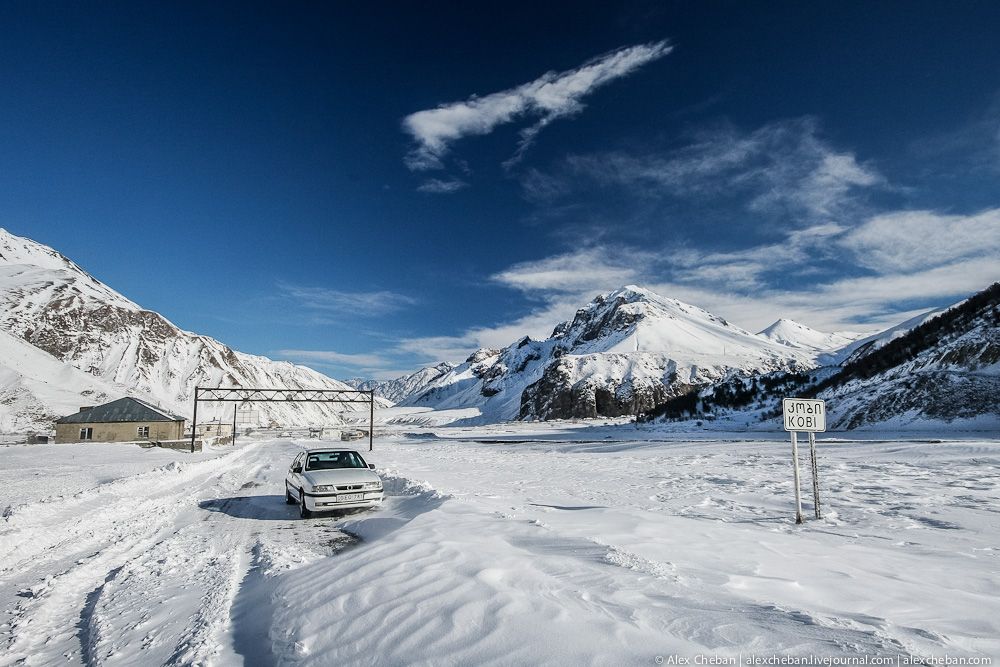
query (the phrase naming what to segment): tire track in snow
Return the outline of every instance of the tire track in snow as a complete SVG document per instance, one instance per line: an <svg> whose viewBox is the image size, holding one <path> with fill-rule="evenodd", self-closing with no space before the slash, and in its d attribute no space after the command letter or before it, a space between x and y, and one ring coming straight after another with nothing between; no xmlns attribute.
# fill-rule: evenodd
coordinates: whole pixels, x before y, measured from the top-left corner
<svg viewBox="0 0 1000 667"><path fill-rule="evenodd" d="M78 537L80 544L72 545L73 538L44 540L19 550L22 565L32 564L26 574L41 579L15 608L6 633L6 647L0 666L20 661L26 664L48 664L58 656L63 660L76 657L88 664L100 664L102 660L102 643L110 634L97 613L102 597L115 588L122 569L159 545L167 543L177 532L177 517L185 511L198 511L190 507L191 498L210 497L236 489L245 477L246 469L232 464L245 458L252 449L247 448L191 466L196 469L175 479L163 476L177 473L169 469L122 480L107 485L126 491L95 516L92 511L93 496L108 496L107 490L100 488L71 500L63 511L69 516L60 524L50 520L41 529L21 528L24 539L33 538L39 529ZM143 486L152 493L138 503L128 492ZM54 574L40 575L54 565L65 568ZM30 551L36 552L32 560L24 557Z"/></svg>
<svg viewBox="0 0 1000 667"><path fill-rule="evenodd" d="M58 501L44 501L20 507L5 519L0 530L0 578L14 572L29 571L51 560L63 558L67 547L84 554L89 546L100 544L105 533L116 529L117 524L162 508L163 499L172 495L179 497L186 491L177 489L225 466L231 466L247 455L249 448L243 448L214 459L188 464L173 463L150 472L113 481Z"/></svg>
<svg viewBox="0 0 1000 667"><path fill-rule="evenodd" d="M344 536L324 519L303 522L275 491L282 489L284 468L265 461L274 451L263 447L256 460L245 462L241 473L189 511L178 517L175 531L140 555L127 562L110 587L104 590L95 606L92 622L100 631L92 649L96 665L136 664L172 665L261 663L261 657L270 653L268 635L271 579L277 574L330 554L329 542L344 543ZM237 648L238 625L248 619L237 610L238 599L254 598L253 614L264 634L249 649L245 642ZM252 588L262 583L264 595L254 596Z"/></svg>

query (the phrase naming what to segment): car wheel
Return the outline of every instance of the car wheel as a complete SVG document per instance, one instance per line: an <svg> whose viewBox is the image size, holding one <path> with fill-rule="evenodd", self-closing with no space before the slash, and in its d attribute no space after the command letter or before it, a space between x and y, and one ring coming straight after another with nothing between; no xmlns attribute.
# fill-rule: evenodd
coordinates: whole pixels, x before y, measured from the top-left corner
<svg viewBox="0 0 1000 667"><path fill-rule="evenodd" d="M303 518L308 518L311 516L312 512L307 508L305 498L305 494L300 489L300 499L299 503L300 517Z"/></svg>
<svg viewBox="0 0 1000 667"><path fill-rule="evenodd" d="M287 504L291 505L296 503L295 499L292 497L288 491L287 487L286 486L285 500L286 504Z"/></svg>

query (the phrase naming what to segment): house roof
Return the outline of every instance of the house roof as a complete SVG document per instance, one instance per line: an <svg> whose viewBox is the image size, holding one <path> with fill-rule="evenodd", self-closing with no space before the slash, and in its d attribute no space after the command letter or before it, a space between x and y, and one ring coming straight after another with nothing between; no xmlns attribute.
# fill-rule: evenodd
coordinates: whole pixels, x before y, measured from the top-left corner
<svg viewBox="0 0 1000 667"><path fill-rule="evenodd" d="M126 397L105 404L85 409L75 414L63 417L55 422L59 424L88 423L143 422L166 422L183 420L184 418L172 414L162 409L132 397Z"/></svg>

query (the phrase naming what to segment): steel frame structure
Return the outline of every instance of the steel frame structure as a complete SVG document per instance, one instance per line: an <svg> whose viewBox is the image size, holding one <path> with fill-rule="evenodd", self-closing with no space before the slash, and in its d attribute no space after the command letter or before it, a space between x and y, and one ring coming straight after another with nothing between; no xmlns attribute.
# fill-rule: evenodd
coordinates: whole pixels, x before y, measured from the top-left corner
<svg viewBox="0 0 1000 667"><path fill-rule="evenodd" d="M369 451L373 451L374 415L374 391L350 390L310 389L216 387L218 388L195 387L191 443L191 451L194 451L197 423L198 402L231 402L235 403L254 402L295 402L318 403L369 403ZM235 426L236 416L234 405L234 420L233 441L235 445L236 431Z"/></svg>

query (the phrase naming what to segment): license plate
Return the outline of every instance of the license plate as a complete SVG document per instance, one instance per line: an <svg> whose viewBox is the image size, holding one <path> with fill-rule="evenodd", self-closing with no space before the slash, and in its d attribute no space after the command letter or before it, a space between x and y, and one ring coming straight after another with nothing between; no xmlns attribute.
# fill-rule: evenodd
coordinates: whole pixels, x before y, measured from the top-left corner
<svg viewBox="0 0 1000 667"><path fill-rule="evenodd" d="M340 502L345 502L363 500L365 494L361 493L355 493L353 494L342 494L338 496L337 501Z"/></svg>

